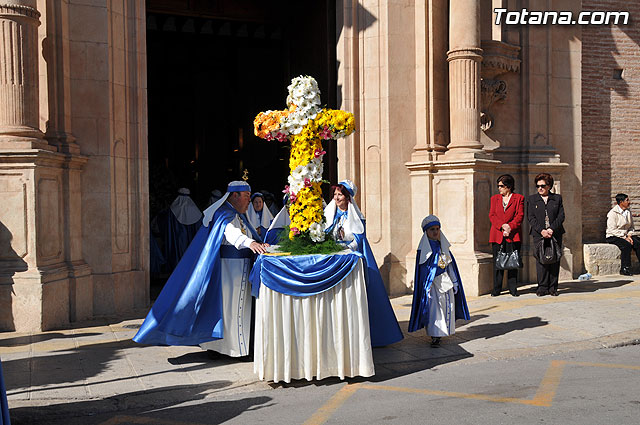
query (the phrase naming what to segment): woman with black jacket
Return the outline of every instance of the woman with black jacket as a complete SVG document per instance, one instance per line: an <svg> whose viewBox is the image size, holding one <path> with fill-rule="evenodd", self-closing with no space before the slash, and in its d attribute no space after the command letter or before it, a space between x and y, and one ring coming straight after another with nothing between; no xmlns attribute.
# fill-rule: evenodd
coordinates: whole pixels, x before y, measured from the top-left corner
<svg viewBox="0 0 640 425"><path fill-rule="evenodd" d="M547 173L540 173L535 177L534 182L536 186L537 194L532 195L527 198L527 215L530 228L529 232L533 237L533 252L536 257L537 287L536 296L551 295L557 297L558 281L560 266L560 260L551 264L543 264L536 254L538 243L545 239L555 239L562 253L562 236L565 232L563 225L565 214L561 196L550 192L554 183L553 177Z"/></svg>

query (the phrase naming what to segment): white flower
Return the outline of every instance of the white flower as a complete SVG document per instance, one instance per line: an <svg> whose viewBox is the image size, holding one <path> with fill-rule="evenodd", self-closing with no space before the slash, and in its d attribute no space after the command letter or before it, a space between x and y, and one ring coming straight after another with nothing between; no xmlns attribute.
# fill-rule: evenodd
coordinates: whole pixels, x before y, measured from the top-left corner
<svg viewBox="0 0 640 425"><path fill-rule="evenodd" d="M315 242L320 242L324 241L325 237L324 226L320 223L312 223L309 228L311 240Z"/></svg>
<svg viewBox="0 0 640 425"><path fill-rule="evenodd" d="M294 194L295 195L301 191L305 187L304 182L304 180L298 180L294 178L290 175L288 178L289 188L290 194Z"/></svg>

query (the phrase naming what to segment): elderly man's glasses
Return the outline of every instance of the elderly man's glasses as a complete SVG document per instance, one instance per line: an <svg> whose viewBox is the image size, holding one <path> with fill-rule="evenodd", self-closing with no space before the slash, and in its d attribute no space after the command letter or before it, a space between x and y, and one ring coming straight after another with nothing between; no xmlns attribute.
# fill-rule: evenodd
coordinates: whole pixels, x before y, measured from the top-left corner
<svg viewBox="0 0 640 425"><path fill-rule="evenodd" d="M536 188L544 188L548 186L545 184L541 185L536 185Z"/></svg>

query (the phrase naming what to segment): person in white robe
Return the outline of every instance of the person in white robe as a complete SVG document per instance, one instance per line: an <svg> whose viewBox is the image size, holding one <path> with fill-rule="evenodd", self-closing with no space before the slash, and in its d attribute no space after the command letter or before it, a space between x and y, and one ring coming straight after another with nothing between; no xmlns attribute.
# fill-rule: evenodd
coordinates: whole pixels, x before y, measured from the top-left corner
<svg viewBox="0 0 640 425"><path fill-rule="evenodd" d="M424 327L428 336L432 337L431 345L435 347L439 346L442 337L453 335L455 331L455 322L457 318L469 320L469 314L459 272L454 258L450 250L450 243L442 232L439 219L433 215L429 215L422 222L423 235L418 248L414 284L414 292L411 315L409 325L409 331L413 332Z"/></svg>
<svg viewBox="0 0 640 425"><path fill-rule="evenodd" d="M255 254L265 253L268 245L261 243L261 239L246 217L246 213L250 200L250 186L244 181L234 181L229 184L227 192L220 200L205 210L201 228L162 290L133 340L142 344L165 345L200 345L204 348L234 357L250 355L252 322L251 316L252 302L248 276Z"/></svg>
<svg viewBox="0 0 640 425"><path fill-rule="evenodd" d="M241 357L250 355L250 342L252 323L252 307L251 286L248 281L248 277L253 261L253 257L250 252L260 254L266 252L266 246L258 235L255 229L248 220L243 217L251 204L250 187L244 182L247 190L241 191L228 192L218 201L206 210L203 224L207 226L207 220L211 220L215 212L222 203L228 202L237 212L232 221L226 225L221 248L222 286L224 329L224 338L199 345L204 349L211 350L233 357ZM241 182L233 182L229 185L235 183L237 186ZM244 249L245 255L241 254Z"/></svg>
<svg viewBox="0 0 640 425"><path fill-rule="evenodd" d="M251 197L251 202L249 205L247 212L247 216L251 224L257 231L259 235L263 238L269 228L274 217L269 209L265 207L264 197L261 192L255 192Z"/></svg>

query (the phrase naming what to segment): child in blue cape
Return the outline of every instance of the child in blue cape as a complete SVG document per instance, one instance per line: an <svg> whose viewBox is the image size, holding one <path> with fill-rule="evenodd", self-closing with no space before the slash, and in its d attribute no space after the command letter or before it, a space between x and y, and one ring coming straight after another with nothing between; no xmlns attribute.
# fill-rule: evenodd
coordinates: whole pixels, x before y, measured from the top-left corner
<svg viewBox="0 0 640 425"><path fill-rule="evenodd" d="M413 332L425 327L427 335L432 337L431 345L437 347L440 343L442 337L453 335L455 331L455 319L470 320L469 313L459 272L454 258L450 251L450 244L442 232L439 219L433 215L429 215L422 222L423 236L418 247L414 283L414 291L410 321L408 331Z"/></svg>

